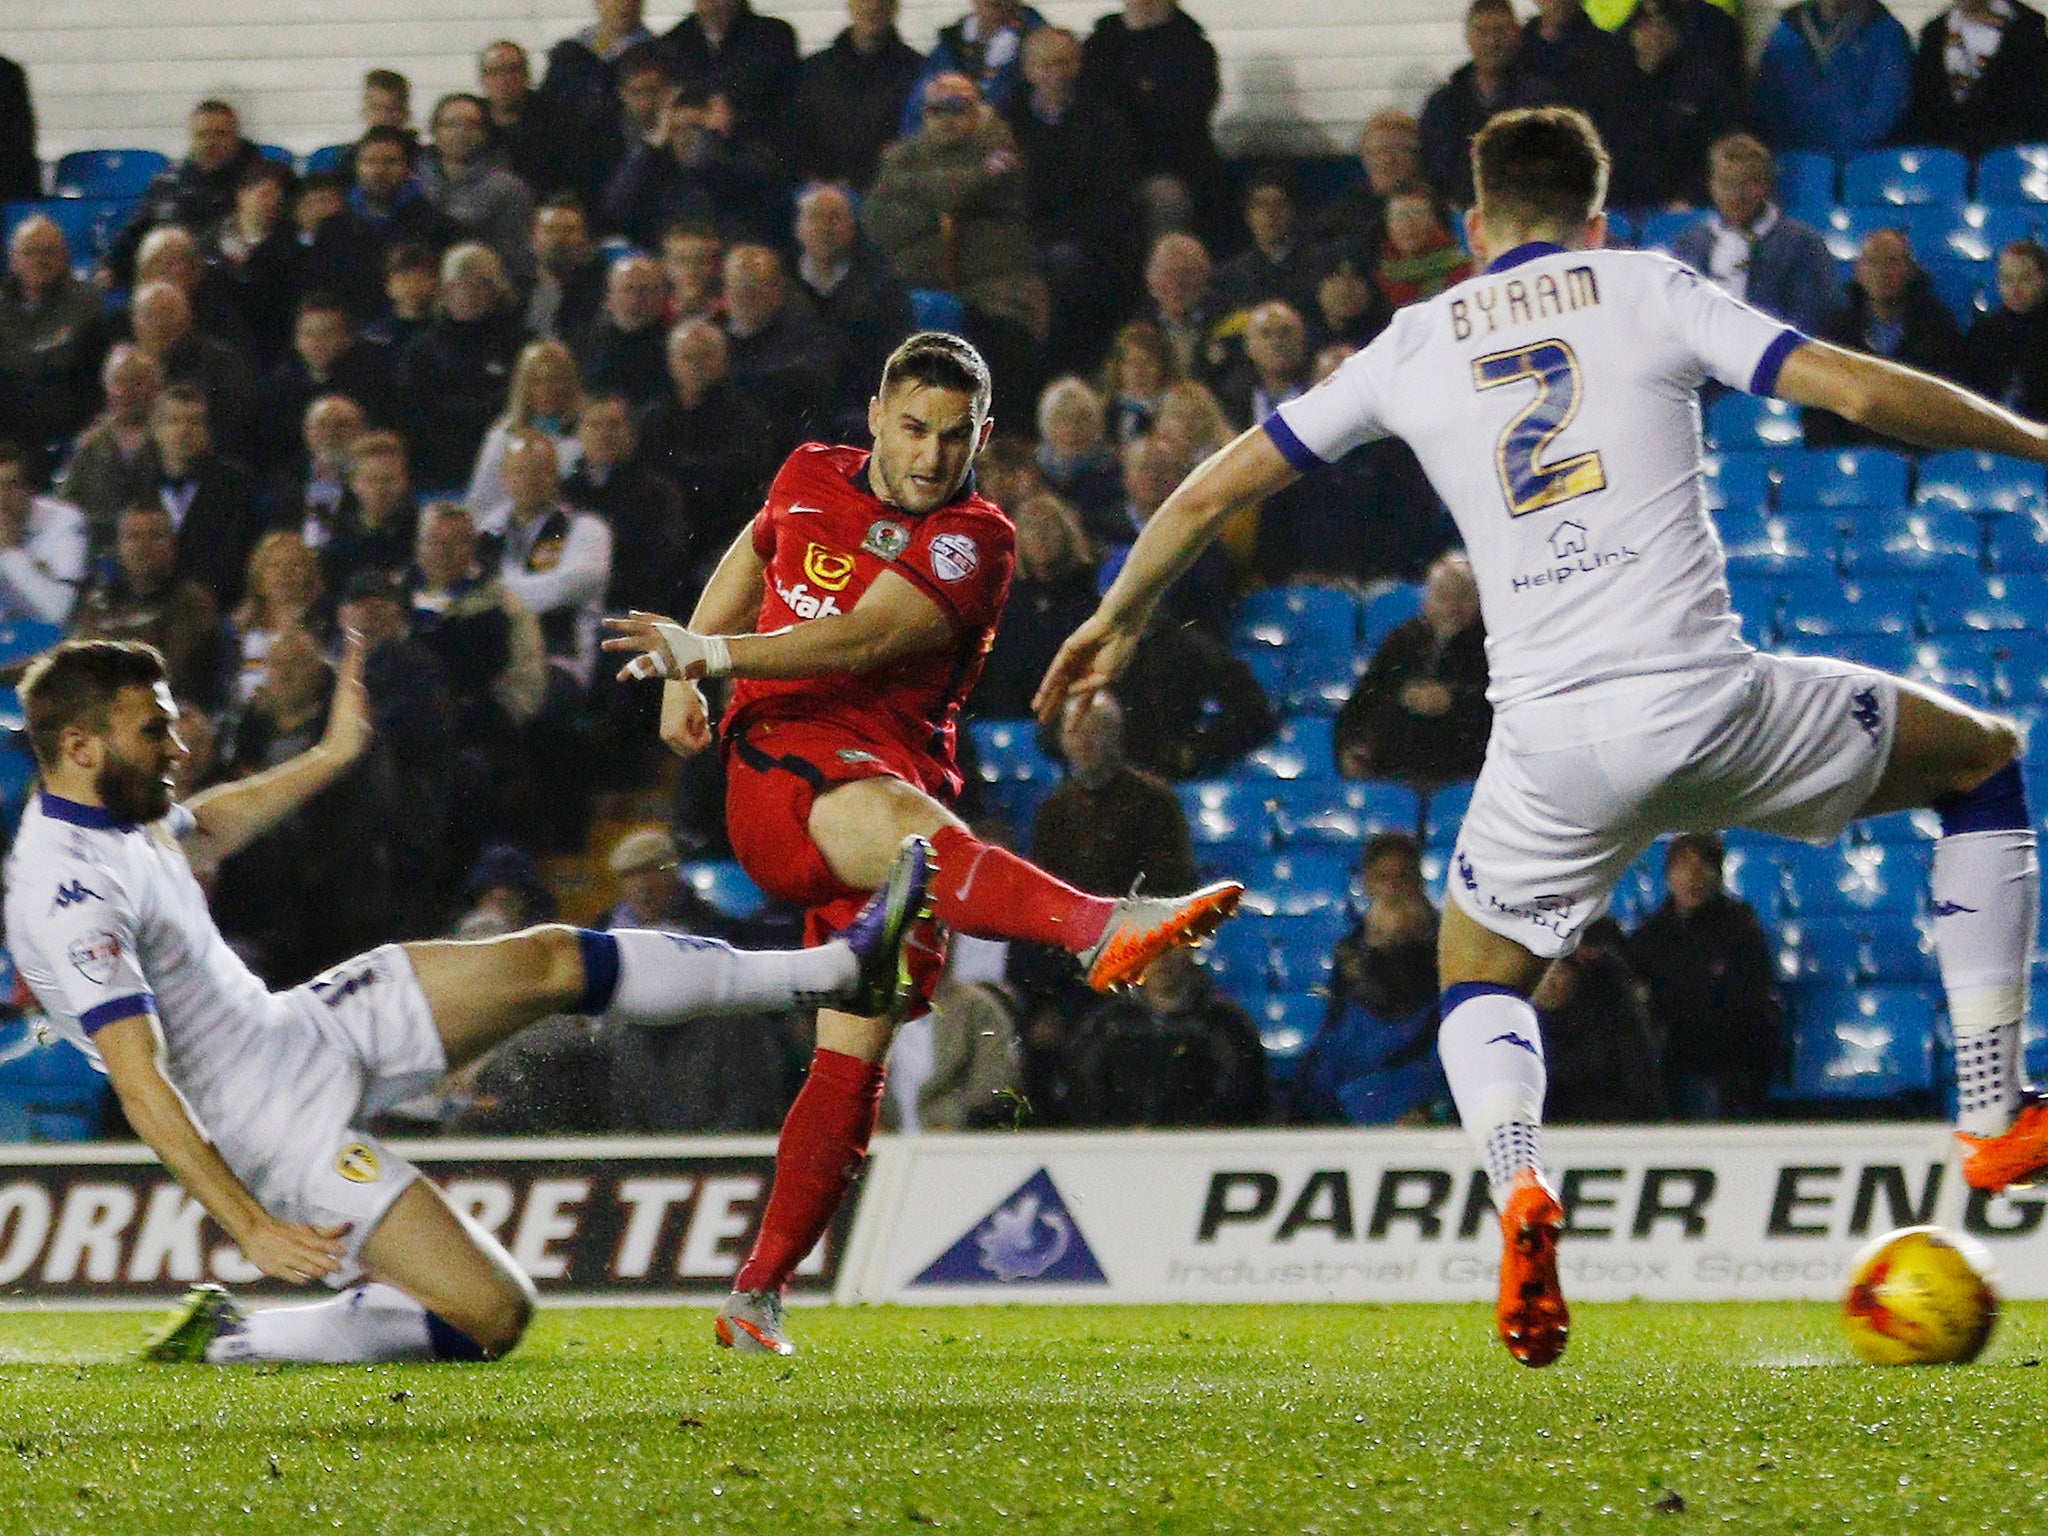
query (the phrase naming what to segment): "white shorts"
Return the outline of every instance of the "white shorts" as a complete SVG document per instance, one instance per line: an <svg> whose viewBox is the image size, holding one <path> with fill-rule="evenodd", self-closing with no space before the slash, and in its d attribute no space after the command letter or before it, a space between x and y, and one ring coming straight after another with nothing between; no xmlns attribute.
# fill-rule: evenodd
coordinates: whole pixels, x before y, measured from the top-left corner
<svg viewBox="0 0 2048 1536"><path fill-rule="evenodd" d="M354 958L280 997L286 1015L276 1033L276 1054L263 1063L263 1102L226 1129L212 1128L223 1156L268 1212L281 1220L321 1225L348 1223L343 1270L329 1284L347 1284L361 1274L361 1247L419 1170L358 1127L362 1120L421 1091L447 1072L446 1050L408 955L395 943Z"/></svg>
<svg viewBox="0 0 2048 1536"><path fill-rule="evenodd" d="M1685 675L1627 680L1513 708L1495 716L1486 758L1458 839L1447 889L1460 908L1475 921L1546 959L1571 951L1584 928L1601 914L1620 875L1661 833L1749 828L1816 843L1833 840L1867 803L1888 762L1897 712L1897 683L1886 674L1837 660L1757 654L1736 664Z"/></svg>

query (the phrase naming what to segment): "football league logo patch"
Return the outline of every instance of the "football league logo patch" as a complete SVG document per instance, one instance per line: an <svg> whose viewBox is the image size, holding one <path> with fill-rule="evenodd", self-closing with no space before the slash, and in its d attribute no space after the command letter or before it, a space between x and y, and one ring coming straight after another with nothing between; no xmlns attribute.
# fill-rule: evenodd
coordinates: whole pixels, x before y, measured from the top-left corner
<svg viewBox="0 0 2048 1536"><path fill-rule="evenodd" d="M117 934L103 932L78 941L69 947L68 958L76 970L94 985L105 985L112 979L122 951L121 940Z"/></svg>
<svg viewBox="0 0 2048 1536"><path fill-rule="evenodd" d="M978 568L978 547L973 539L963 534L949 533L936 536L929 545L930 559L933 570L943 581L956 582L965 579Z"/></svg>
<svg viewBox="0 0 2048 1536"><path fill-rule="evenodd" d="M364 1142L353 1142L341 1149L336 1159L336 1170L345 1180L360 1184L374 1182L380 1177L381 1169L375 1150Z"/></svg>
<svg viewBox="0 0 2048 1536"><path fill-rule="evenodd" d="M814 542L808 545L803 562L803 569L807 578L823 590L836 593L845 589L854 574L856 562L854 556L838 554Z"/></svg>
<svg viewBox="0 0 2048 1536"><path fill-rule="evenodd" d="M886 520L878 520L869 527L863 539L862 549L886 560L893 560L904 552L910 541L910 532L904 525Z"/></svg>

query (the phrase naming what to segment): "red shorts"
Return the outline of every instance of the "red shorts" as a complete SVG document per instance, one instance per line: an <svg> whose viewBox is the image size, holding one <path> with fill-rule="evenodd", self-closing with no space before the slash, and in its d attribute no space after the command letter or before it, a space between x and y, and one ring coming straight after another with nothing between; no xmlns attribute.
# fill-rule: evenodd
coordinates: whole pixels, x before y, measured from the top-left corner
<svg viewBox="0 0 2048 1536"><path fill-rule="evenodd" d="M872 893L846 884L835 874L809 834L808 821L816 797L837 785L875 777L895 777L936 797L917 756L885 738L861 736L841 725L774 720L749 723L724 739L728 832L737 860L764 893L805 910L805 943L820 945L853 920ZM913 979L920 1009L928 1004L945 959L943 942L926 943L921 936L911 941Z"/></svg>

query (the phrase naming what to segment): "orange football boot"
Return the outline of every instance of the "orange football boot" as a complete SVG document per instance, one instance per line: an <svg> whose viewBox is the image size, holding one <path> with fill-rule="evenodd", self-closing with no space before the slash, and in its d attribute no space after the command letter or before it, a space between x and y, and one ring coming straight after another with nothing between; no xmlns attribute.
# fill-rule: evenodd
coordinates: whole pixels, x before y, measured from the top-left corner
<svg viewBox="0 0 2048 1536"><path fill-rule="evenodd" d="M1973 1189L1992 1192L2037 1182L2048 1176L2048 1099L2028 1091L2011 1126L1999 1135L1979 1137L1958 1130L1955 1134L1963 1153L1962 1170L1966 1183Z"/></svg>
<svg viewBox="0 0 2048 1536"><path fill-rule="evenodd" d="M1527 1367L1543 1367L1555 1361L1565 1351L1570 1320L1558 1277L1556 1253L1564 1215L1556 1195L1537 1172L1525 1168L1516 1174L1501 1220L1504 1241L1496 1319L1499 1334L1513 1356Z"/></svg>
<svg viewBox="0 0 2048 1536"><path fill-rule="evenodd" d="M1170 947L1200 942L1235 913L1245 889L1238 881L1222 881L1180 897L1127 896L1118 900L1100 939L1078 956L1090 986L1101 993L1141 981L1150 965Z"/></svg>

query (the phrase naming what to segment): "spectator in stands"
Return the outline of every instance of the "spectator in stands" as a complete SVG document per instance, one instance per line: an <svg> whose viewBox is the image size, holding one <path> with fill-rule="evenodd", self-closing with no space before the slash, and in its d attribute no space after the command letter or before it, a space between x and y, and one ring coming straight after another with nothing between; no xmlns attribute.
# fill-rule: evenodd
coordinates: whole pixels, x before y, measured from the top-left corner
<svg viewBox="0 0 2048 1536"><path fill-rule="evenodd" d="M552 674L551 687L571 699L588 691L595 673L599 626L612 566L612 533L601 519L567 506L561 499L558 460L553 441L543 433L525 428L512 436L504 461L504 482L511 499L500 576L508 592L540 621Z"/></svg>
<svg viewBox="0 0 2048 1536"><path fill-rule="evenodd" d="M809 187L798 198L795 226L799 293L834 336L839 370L832 392L835 440L857 440L865 429L865 405L890 351L916 328L910 295L880 252L863 237L849 196L843 187L828 184Z"/></svg>
<svg viewBox="0 0 2048 1536"><path fill-rule="evenodd" d="M694 318L721 319L723 306L721 284L726 244L714 226L704 220L673 223L663 230L659 253L660 266L667 285L667 316L669 328Z"/></svg>
<svg viewBox="0 0 2048 1536"><path fill-rule="evenodd" d="M606 193L636 147L655 138L661 130L662 115L675 90L674 66L664 45L657 40L635 45L616 60L614 101L596 123L590 136L596 178L586 192L592 208L603 211Z"/></svg>
<svg viewBox="0 0 2048 1536"><path fill-rule="evenodd" d="M22 443L31 453L31 469L39 483L46 476L49 445L72 436L91 419L95 403L95 376L108 341L99 295L71 274L68 244L56 222L35 213L21 221L8 241L8 272L0 287L0 431Z"/></svg>
<svg viewBox="0 0 2048 1536"><path fill-rule="evenodd" d="M1125 749L1131 763L1147 772L1178 781L1220 774L1274 734L1279 718L1248 665L1202 625L1177 619L1171 612L1164 612L1141 642L1114 690L1125 712Z"/></svg>
<svg viewBox="0 0 2048 1536"><path fill-rule="evenodd" d="M1249 1126L1266 1119L1269 1095L1264 1049L1255 1023L1240 1005L1218 993L1190 950L1183 947L1153 963L1135 997L1115 997L1101 1002L1076 1025L1069 1069L1073 1083L1072 1113L1077 1126Z"/></svg>
<svg viewBox="0 0 2048 1536"><path fill-rule="evenodd" d="M1626 44L1596 24L1586 12L1585 0L1537 0L1537 14L1525 24L1519 58L1531 76L1545 83L1546 100L1578 108L1591 117L1604 136L1628 105L1625 95Z"/></svg>
<svg viewBox="0 0 2048 1536"><path fill-rule="evenodd" d="M364 128L389 127L413 134L410 79L399 71L381 67L367 70L363 76L358 115Z"/></svg>
<svg viewBox="0 0 2048 1536"><path fill-rule="evenodd" d="M1885 143L1902 124L1910 103L1913 67L1911 39L1902 24L1877 0L1803 0L1780 16L1758 61L1751 116L1763 141L1777 149L1820 152L1841 158Z"/></svg>
<svg viewBox="0 0 2048 1536"><path fill-rule="evenodd" d="M924 88L925 123L914 136L887 147L878 179L861 210L866 231L909 286L957 292L967 309L967 330L987 354L998 392L1036 398L1036 352L1049 321L1045 282L1036 270L1026 212L1027 186L1008 126L981 101L975 83L964 74L946 73L931 78Z"/></svg>
<svg viewBox="0 0 2048 1536"><path fill-rule="evenodd" d="M1087 368L1099 359L1102 336L1126 310L1133 288L1139 248L1135 238L1136 153L1130 127L1122 114L1078 90L1083 48L1076 34L1064 28L1040 27L1024 43L1023 68L1031 89L1010 106L1006 117L1023 163L1035 259L1048 284L1051 304L1047 362L1051 368Z"/></svg>
<svg viewBox="0 0 2048 1536"><path fill-rule="evenodd" d="M578 462L564 480L563 497L570 505L600 516L613 532L612 578L604 601L608 611L623 612L632 609L666 613L688 611L695 597L684 588L693 560L693 523L675 486L640 461L633 406L622 393L594 393L584 399L577 421Z"/></svg>
<svg viewBox="0 0 2048 1536"><path fill-rule="evenodd" d="M1416 120L1403 112L1390 109L1373 114L1360 129L1358 151L1364 179L1330 202L1320 211L1315 226L1316 236L1326 244L1362 259L1368 270L1385 239L1385 202L1393 194L1427 188L1421 129Z"/></svg>
<svg viewBox="0 0 2048 1536"><path fill-rule="evenodd" d="M206 228L228 216L233 210L236 190L243 171L261 155L256 145L242 137L236 109L217 99L206 99L194 107L189 117L189 149L185 158L161 172L149 183L132 218L108 248L98 279L107 287L128 287L133 282L136 253L146 233L162 224L176 224L193 230Z"/></svg>
<svg viewBox="0 0 2048 1536"><path fill-rule="evenodd" d="M905 108L924 65L923 57L905 43L896 27L898 0L848 0L849 24L826 49L802 60L794 111L795 171L801 177L863 189L874 181L884 147L898 136Z"/></svg>
<svg viewBox="0 0 2048 1536"><path fill-rule="evenodd" d="M999 115L1007 114L1028 92L1022 64L1025 41L1046 24L1044 16L1021 0L969 0L969 12L959 20L941 28L918 81L906 100L900 129L902 138L913 137L924 125L928 108L927 87L942 74L959 74L973 82L979 99Z"/></svg>
<svg viewBox="0 0 2048 1536"><path fill-rule="evenodd" d="M798 87L799 52L795 29L785 20L756 12L747 0L694 0L692 13L678 22L665 38L684 90L701 90L724 104L725 130L736 145L759 154L770 176L786 181L789 175L793 109Z"/></svg>
<svg viewBox="0 0 2048 1536"><path fill-rule="evenodd" d="M1104 372L1116 443L1124 446L1150 431L1166 389L1181 377L1178 358L1162 325L1150 319L1134 320L1119 329L1112 341ZM1148 270L1148 287L1153 278Z"/></svg>
<svg viewBox="0 0 2048 1536"><path fill-rule="evenodd" d="M191 384L203 393L219 427L218 436L224 445L239 449L247 445L255 428L257 396L255 375L246 354L196 326L193 308L184 290L167 281L151 281L136 290L128 312L129 328L133 342L160 362L168 384Z"/></svg>
<svg viewBox="0 0 2048 1536"><path fill-rule="evenodd" d="M1522 32L1510 0L1472 0L1465 14L1464 33L1469 59L1427 98L1419 124L1422 159L1429 186L1451 207L1468 208L1474 200L1470 154L1470 141L1492 116L1499 112L1543 104L1548 94L1544 83L1532 77L1521 63Z"/></svg>
<svg viewBox="0 0 2048 1536"><path fill-rule="evenodd" d="M453 501L431 503L421 514L409 586L409 626L414 635L440 658L453 688L459 736L484 750L486 764L515 727L531 720L540 709L547 686L546 651L539 624L535 616L507 592L499 575L479 564L477 534L465 508Z"/></svg>
<svg viewBox="0 0 2048 1536"><path fill-rule="evenodd" d="M396 385L421 484L431 488L465 483L490 423L501 412L508 382L525 338L516 299L495 253L484 245L469 243L451 247L441 262L439 312L434 320L408 343L398 362Z"/></svg>
<svg viewBox="0 0 2048 1536"><path fill-rule="evenodd" d="M1276 299L1259 304L1243 322L1243 360L1219 383L1216 395L1239 430L1265 420L1279 405L1298 396L1308 387L1309 355L1306 324L1297 310L1283 300Z"/></svg>
<svg viewBox="0 0 2048 1536"><path fill-rule="evenodd" d="M266 496L265 521L272 526L296 532L308 547L319 551L329 541L348 489L350 454L355 442L368 428L363 409L349 396L335 394L318 397L306 407L298 434L303 456L290 470L277 477Z"/></svg>
<svg viewBox="0 0 2048 1536"><path fill-rule="evenodd" d="M289 166L261 158L246 168L239 181L232 213L205 232L199 248L208 277L235 312L258 370L274 365L288 348L300 281L297 234L287 214L297 181Z"/></svg>
<svg viewBox="0 0 2048 1536"><path fill-rule="evenodd" d="M351 400L364 418L385 415L389 405L391 359L386 349L358 341L345 303L332 293L310 292L298 303L289 354L265 375L261 388L259 445L265 452L259 468L272 476L296 467L294 445L309 407L318 398L335 394Z"/></svg>
<svg viewBox="0 0 2048 1536"><path fill-rule="evenodd" d="M293 208L293 222L296 235L296 280L299 293L331 292L343 297L357 326L376 317L385 307L383 281L387 252L386 240L375 224L348 205L353 178L338 169L311 172L300 182Z"/></svg>
<svg viewBox="0 0 2048 1536"><path fill-rule="evenodd" d="M1603 917L1588 926L1576 951L1553 962L1530 997L1541 1022L1547 1069L1546 1119L1562 1123L1641 1123L1662 1121L1669 1115L1660 1064L1661 1043L1643 1002L1640 985L1627 959L1627 940L1612 918Z"/></svg>
<svg viewBox="0 0 2048 1536"><path fill-rule="evenodd" d="M1705 832L1675 836L1665 847L1666 900L1639 927L1627 946L1629 959L1646 984L1651 1018L1662 1036L1666 1088L1673 1113L1682 1120L1757 1119L1764 1114L1767 1088L1783 1055L1782 1008L1776 989L1770 943L1753 908L1727 892L1724 882L1725 849L1719 837Z"/></svg>
<svg viewBox="0 0 2048 1536"><path fill-rule="evenodd" d="M584 384L592 390L618 390L643 408L664 394L667 383L665 353L667 332L663 324L669 292L660 267L647 256L627 255L612 262L607 274L604 305L598 318L571 344Z"/></svg>
<svg viewBox="0 0 2048 1536"><path fill-rule="evenodd" d="M197 701L188 697L175 699L177 732L185 752L173 766L174 793L180 803L223 780L225 773L221 759L219 734L222 722L211 710ZM194 863L194 872L204 887L211 874L202 858Z"/></svg>
<svg viewBox="0 0 2048 1536"><path fill-rule="evenodd" d="M38 199L42 194L40 165L38 160L36 122L25 69L11 58L0 57L0 202Z"/></svg>
<svg viewBox="0 0 2048 1536"><path fill-rule="evenodd" d="M294 531L274 530L259 539L248 560L243 600L230 618L231 646L239 666L230 694L230 707L246 707L255 697L267 679L268 654L279 636L290 630L318 634L324 626L326 587L318 557Z"/></svg>
<svg viewBox="0 0 2048 1536"><path fill-rule="evenodd" d="M1206 247L1192 235L1171 232L1161 237L1153 248L1145 270L1145 286L1151 302L1148 316L1171 347L1174 374L1191 378L1214 376L1228 355L1214 334L1220 307L1214 284L1214 267Z"/></svg>
<svg viewBox="0 0 2048 1536"><path fill-rule="evenodd" d="M617 883L620 898L598 926L602 929L633 928L689 934L717 925L718 913L679 877L679 861L673 835L660 828L644 828L621 836L606 856L605 864Z"/></svg>
<svg viewBox="0 0 2048 1536"><path fill-rule="evenodd" d="M493 145L488 103L472 93L451 93L436 103L431 121L432 147L420 156L416 174L422 192L453 228L457 238L480 242L496 252L510 282L522 295L530 289L536 272L531 242L534 212L533 194L520 178L506 168Z"/></svg>
<svg viewBox="0 0 2048 1536"><path fill-rule="evenodd" d="M1191 888L1196 874L1189 829L1177 796L1168 784L1128 763L1124 754L1124 709L1109 693L1071 701L1061 715L1059 741L1068 770L1066 780L1040 805L1032 831L1032 857L1044 868L1082 890L1098 894L1144 889L1162 890Z"/></svg>
<svg viewBox="0 0 2048 1536"><path fill-rule="evenodd" d="M81 509L54 495L38 494L32 458L21 445L0 439L0 624L27 619L61 627L68 619L87 575L89 535L87 521Z"/></svg>
<svg viewBox="0 0 2048 1536"><path fill-rule="evenodd" d="M644 24L644 0L594 0L595 23L550 47L541 92L564 117L594 128L617 112L622 82L621 66L629 52L646 58L661 54L654 35Z"/></svg>
<svg viewBox="0 0 2048 1536"><path fill-rule="evenodd" d="M1427 895L1421 863L1421 848L1414 836L1401 832L1382 832L1367 838L1359 860L1366 903L1364 919L1336 946L1331 987L1333 1011L1353 1001L1381 1019L1393 1019L1429 1006L1437 997L1436 949L1438 916Z"/></svg>
<svg viewBox="0 0 2048 1536"><path fill-rule="evenodd" d="M431 248L419 243L404 243L392 247L383 263L386 312L364 329L365 338L384 348L395 365L413 341L433 324L440 307L440 261Z"/></svg>
<svg viewBox="0 0 2048 1536"><path fill-rule="evenodd" d="M733 136L732 112L703 85L677 87L661 110L654 132L632 146L606 188L601 212L605 221L646 249L658 248L663 231L674 223L712 223L729 240L757 239L780 233L781 217L770 210L781 188L778 153L764 142Z"/></svg>
<svg viewBox="0 0 2048 1536"><path fill-rule="evenodd" d="M1472 275L1472 263L1447 228L1432 196L1425 190L1396 193L1387 200L1385 216L1387 235L1374 278L1391 311L1432 297Z"/></svg>
<svg viewBox="0 0 2048 1536"><path fill-rule="evenodd" d="M260 531L249 473L239 462L214 452L207 398L195 385L174 383L165 386L153 406L151 421L158 465L156 498L170 514L177 537L177 566L207 587L225 605L239 600L247 557Z"/></svg>
<svg viewBox="0 0 2048 1536"><path fill-rule="evenodd" d="M376 228L388 248L407 243L422 244L437 255L457 239L456 229L424 191L417 173L418 148L411 135L393 128L378 127L368 130L358 142L354 162L355 186L349 197L349 208Z"/></svg>
<svg viewBox="0 0 2048 1536"><path fill-rule="evenodd" d="M582 452L575 432L584 396L578 368L568 347L557 341L531 341L520 353L506 397L505 412L492 424L480 448L463 498L479 531L496 536L504 531L511 500L503 482L503 462L513 434L531 430L545 436L555 445L558 467L565 479L575 471Z"/></svg>
<svg viewBox="0 0 2048 1536"><path fill-rule="evenodd" d="M1735 125L1740 113L1739 98L1731 93L1718 59L1689 43L1682 0L1640 0L1626 31L1627 56L1620 76L1627 109L1612 115L1606 130L1614 159L1609 204L1624 209L1659 209L1698 205L1705 201L1709 147Z"/></svg>
<svg viewBox="0 0 2048 1536"><path fill-rule="evenodd" d="M1098 576L1099 587L1105 592L1120 570L1137 535L1194 465L1187 444L1156 431L1127 445L1122 457L1127 535L1111 543ZM1220 546L1210 546L1168 590L1159 607L1176 621L1203 625L1221 632L1235 586L1228 558Z"/></svg>
<svg viewBox="0 0 2048 1536"><path fill-rule="evenodd" d="M1190 466L1197 464L1227 443L1236 433L1215 394L1206 385L1190 380L1181 380L1167 386L1159 397L1152 430L1164 439L1176 443L1184 453Z"/></svg>
<svg viewBox="0 0 2048 1536"><path fill-rule="evenodd" d="M211 591L180 569L177 536L169 510L156 503L139 503L120 513L114 561L105 576L88 591L73 613L70 631L72 638L138 640L154 645L165 657L173 694L213 707L222 699L223 653L220 609Z"/></svg>
<svg viewBox="0 0 2048 1536"><path fill-rule="evenodd" d="M1079 513L1084 526L1094 538L1110 543L1128 536L1128 525L1123 516L1124 492L1120 465L1107 440L1107 410L1102 397L1082 379L1071 375L1054 381L1040 396L1037 413L1038 441L1033 458L1047 485Z"/></svg>
<svg viewBox="0 0 2048 1536"><path fill-rule="evenodd" d="M486 106L490 131L507 167L537 200L579 195L596 180L583 117L534 89L529 55L517 42L501 39L481 50L477 65L480 94Z"/></svg>
<svg viewBox="0 0 2048 1536"><path fill-rule="evenodd" d="M369 432L359 437L351 447L347 494L338 510L331 538L319 553L328 591L339 593L357 572L367 569L402 573L413 556L417 514L405 442L397 433Z"/></svg>
<svg viewBox="0 0 2048 1536"><path fill-rule="evenodd" d="M1223 164L1210 127L1220 97L1221 81L1217 54L1202 26L1179 7L1178 0L1124 0L1120 10L1101 17L1084 45L1082 90L1125 114L1136 138L1140 194L1151 239L1168 231L1194 227L1213 238L1222 232L1226 218Z"/></svg>
<svg viewBox="0 0 2048 1536"><path fill-rule="evenodd" d="M723 275L729 376L772 422L777 443L786 444L824 438L845 404L834 397L843 372L836 334L821 324L803 300L794 297L781 255L765 245L738 245L727 252Z"/></svg>
<svg viewBox="0 0 2048 1536"><path fill-rule="evenodd" d="M889 1094L883 1105L883 1124L904 1133L1018 1128L1022 1120L1024 1084L1018 1036L1019 997L998 979L979 979L958 964L963 951L956 939L950 963L935 989L931 1011L923 1021L911 1021L898 1034L889 1059Z"/></svg>
<svg viewBox="0 0 2048 1536"><path fill-rule="evenodd" d="M1962 377L1963 343L1959 327L1918 264L1907 234L1901 229L1875 230L1863 240L1845 302L1820 328L1821 338L1948 378ZM1807 443L1817 446L1875 442L1905 449L1910 445L1861 429L1825 411L1805 412Z"/></svg>
<svg viewBox="0 0 2048 1536"><path fill-rule="evenodd" d="M678 325L667 338L667 367L671 386L642 417L640 425L641 451L648 464L677 487L695 525L701 553L718 556L753 515L776 462L771 423L728 378L729 344L722 330L707 320L694 320Z"/></svg>
<svg viewBox="0 0 2048 1536"><path fill-rule="evenodd" d="M159 469L151 423L155 402L164 385L162 367L153 356L130 344L119 344L110 350L99 374L106 406L74 443L71 454L55 485L59 494L81 508L88 518L92 559L96 562L113 551L119 517L128 508L155 500Z"/></svg>
<svg viewBox="0 0 2048 1536"><path fill-rule="evenodd" d="M537 336L575 343L597 319L603 306L608 273L605 257L590 235L587 217L573 196L559 193L535 213L533 242L537 273L525 316L527 330Z"/></svg>
<svg viewBox="0 0 2048 1536"><path fill-rule="evenodd" d="M1736 0L1672 0L1672 12L1680 27L1683 52L1696 59L1714 74L1726 96L1739 103L1746 100L1747 48ZM1602 24L1614 25L1612 10L1602 13Z"/></svg>
<svg viewBox="0 0 2048 1536"><path fill-rule="evenodd" d="M1004 508L1016 525L1016 567L1004 615L971 701L972 714L993 717L1021 717L1030 714L1030 701L1066 634L1092 612L1097 602L1093 549L1074 509L1055 496L1038 495Z"/></svg>
<svg viewBox="0 0 2048 1536"><path fill-rule="evenodd" d="M1280 166L1269 166L1255 172L1245 186L1242 203L1243 220L1252 244L1222 264L1214 276L1218 308L1226 317L1244 315L1270 300L1282 300L1299 312L1311 306L1318 272L1314 255L1302 239L1297 189L1292 175Z"/></svg>
<svg viewBox="0 0 2048 1536"><path fill-rule="evenodd" d="M1974 321L1964 347L1963 378L1971 387L2036 421L2048 414L2048 302L2048 251L2036 240L2017 240L2006 245L1999 254L1997 276L2000 307Z"/></svg>
<svg viewBox="0 0 2048 1536"><path fill-rule="evenodd" d="M1488 678L1477 586L1464 554L1455 552L1440 557L1428 570L1421 613L1388 633L1335 723L1335 748L1339 769L1346 777L1400 780L1426 786L1475 778L1484 758L1492 717L1485 693Z"/></svg>
<svg viewBox="0 0 2048 1536"><path fill-rule="evenodd" d="M1818 231L1785 213L1773 199L1776 171L1770 151L1753 136L1738 132L1716 141L1709 152L1709 186L1714 211L1679 232L1670 244L1672 255L1710 277L1739 298L1809 334L1817 334L1841 303L1841 287L1833 259Z"/></svg>
<svg viewBox="0 0 2048 1536"><path fill-rule="evenodd" d="M163 225L149 232L138 247L135 262L135 282L138 290L156 282L169 283L185 296L192 313L194 328L236 354L253 373L255 361L253 340L248 324L235 303L230 281L207 267L197 235L180 225Z"/></svg>
<svg viewBox="0 0 2048 1536"><path fill-rule="evenodd" d="M2017 0L1958 0L1923 25L1913 67L1910 106L1901 136L1909 143L1946 146L1975 157L2002 146L2048 139L2048 29L2040 12Z"/></svg>

